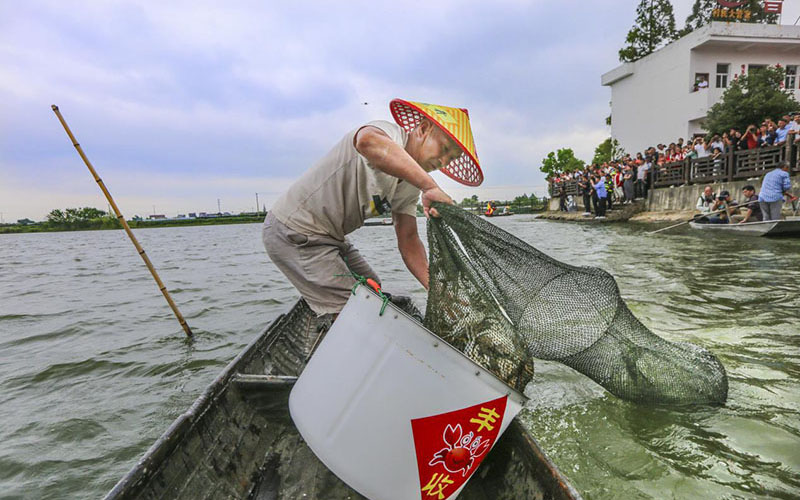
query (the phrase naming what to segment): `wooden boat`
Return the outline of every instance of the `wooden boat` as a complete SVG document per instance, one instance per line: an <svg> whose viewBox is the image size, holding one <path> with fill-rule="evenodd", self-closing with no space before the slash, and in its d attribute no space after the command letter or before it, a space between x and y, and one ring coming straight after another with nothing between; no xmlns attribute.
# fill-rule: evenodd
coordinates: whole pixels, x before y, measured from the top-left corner
<svg viewBox="0 0 800 500"><path fill-rule="evenodd" d="M322 464L305 444L290 419L287 405L289 392L322 334L328 329L325 320L316 317L302 299L287 313L279 317L232 361L185 413L179 417L107 495L106 499L200 499L245 498L257 500L301 499L357 499L364 498L341 481ZM459 497L466 500L511 499L580 499L579 494L518 422L514 421L491 451Z"/></svg>
<svg viewBox="0 0 800 500"><path fill-rule="evenodd" d="M694 229L730 234L740 234L754 236L779 237L800 237L800 218L792 218L784 220L770 221L749 222L738 224L715 224L692 222L688 225Z"/></svg>
<svg viewBox="0 0 800 500"><path fill-rule="evenodd" d="M391 218L383 218L385 219L375 220L369 220L365 221L363 225L366 226L392 226L393 224L393 219Z"/></svg>

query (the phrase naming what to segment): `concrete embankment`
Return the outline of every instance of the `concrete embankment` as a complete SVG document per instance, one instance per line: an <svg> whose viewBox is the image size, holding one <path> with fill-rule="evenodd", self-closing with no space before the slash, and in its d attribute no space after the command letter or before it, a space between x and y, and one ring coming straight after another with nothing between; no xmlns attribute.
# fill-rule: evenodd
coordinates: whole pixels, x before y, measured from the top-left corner
<svg viewBox="0 0 800 500"><path fill-rule="evenodd" d="M600 222L612 222L627 221L645 223L678 222L687 220L698 213L694 208L698 198L705 186L704 184L695 184L649 190L647 201L638 201L631 205L624 205L622 210L614 210L607 212L607 219L596 219L592 216L582 216L582 205L577 212L558 212L559 202L558 198L551 199L549 209L540 218L554 220ZM716 194L725 189L729 191L733 199L742 202L743 198L742 187L749 185L753 185L758 193L760 191L762 178L752 178L747 180L709 184ZM800 195L800 175L791 176L793 194ZM784 215L792 215L792 204L786 203L783 208Z"/></svg>
<svg viewBox="0 0 800 500"><path fill-rule="evenodd" d="M573 221L598 222L617 222L629 220L635 215L646 209L646 203L643 199L627 205L615 205L612 210L607 210L605 219L595 219L593 214L584 215L583 206L580 206L577 212L564 212L558 211L558 199L555 200L555 211L551 203L550 210L542 214L539 218L552 220Z"/></svg>
<svg viewBox="0 0 800 500"><path fill-rule="evenodd" d="M653 189L649 191L647 211L690 210L694 208L698 198L705 186L704 184L696 184L673 187ZM760 189L763 176L740 181L715 183L710 185L716 194L725 189L729 191L733 199L740 202L744 199L742 188L747 185L753 185L758 193ZM800 192L800 175L793 175L791 179L792 187L791 191L796 195ZM784 210L788 210L790 205L785 203Z"/></svg>

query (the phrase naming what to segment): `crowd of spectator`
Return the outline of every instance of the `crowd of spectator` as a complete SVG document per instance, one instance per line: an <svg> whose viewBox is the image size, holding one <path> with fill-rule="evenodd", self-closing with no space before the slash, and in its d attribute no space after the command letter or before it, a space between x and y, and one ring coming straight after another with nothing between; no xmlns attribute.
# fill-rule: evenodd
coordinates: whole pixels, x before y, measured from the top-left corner
<svg viewBox="0 0 800 500"><path fill-rule="evenodd" d="M606 211L617 206L631 203L636 199L646 197L649 186L649 173L654 157L648 154L644 156L639 154L635 160L627 156L618 161L613 161L599 165L585 166L583 170L578 170L552 177L551 181L555 191L560 200L560 210L565 211L577 210L578 200L567 194L566 186L569 181L577 181L578 195L582 198L584 214L589 216L593 212L597 218L605 218Z"/></svg>
<svg viewBox="0 0 800 500"><path fill-rule="evenodd" d="M733 128L719 136L699 137L687 142L682 138L668 145L659 144L633 156L627 154L618 160L585 166L582 170L552 174L547 177L553 194L559 197L561 211L577 210L579 201L583 202L584 216L594 213L597 218L605 218L606 211L620 205L628 204L639 198L645 198L652 182L653 170L663 165L692 158L717 158L724 154L736 151L784 145L788 142L800 143L800 113L792 115L785 115L775 123L772 119L766 119L759 125L750 125L743 133ZM568 194L566 186L572 181L577 181L579 200Z"/></svg>

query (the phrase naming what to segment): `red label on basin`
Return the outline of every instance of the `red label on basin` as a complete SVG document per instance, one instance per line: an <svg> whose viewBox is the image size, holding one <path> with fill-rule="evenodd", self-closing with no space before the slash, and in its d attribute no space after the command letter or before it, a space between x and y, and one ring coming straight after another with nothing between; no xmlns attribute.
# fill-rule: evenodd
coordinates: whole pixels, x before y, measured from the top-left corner
<svg viewBox="0 0 800 500"><path fill-rule="evenodd" d="M421 496L422 500L444 500L448 498L462 486L475 471L498 437L507 403L507 395L497 399L465 408L441 414L411 420L420 480Z"/></svg>

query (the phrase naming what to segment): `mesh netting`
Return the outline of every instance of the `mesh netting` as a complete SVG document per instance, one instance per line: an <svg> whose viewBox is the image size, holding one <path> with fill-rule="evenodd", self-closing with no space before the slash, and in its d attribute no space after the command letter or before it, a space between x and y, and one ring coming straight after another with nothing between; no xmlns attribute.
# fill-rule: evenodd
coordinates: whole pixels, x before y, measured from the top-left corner
<svg viewBox="0 0 800 500"><path fill-rule="evenodd" d="M453 206L436 204L441 217L429 219L430 285L425 322L429 329L518 390L522 390L533 375L533 358L558 361L587 376L618 397L639 402L674 403L723 403L727 396L727 376L721 363L707 350L689 343L669 342L654 334L635 318L622 299L614 278L602 269L568 265L551 258L493 224Z"/></svg>

